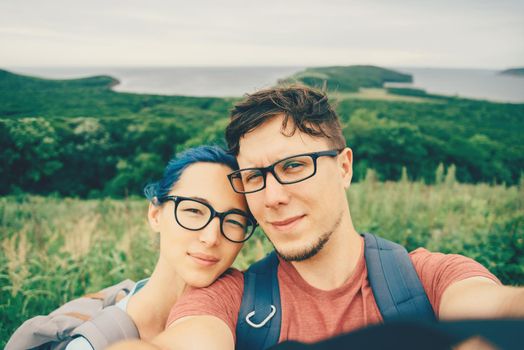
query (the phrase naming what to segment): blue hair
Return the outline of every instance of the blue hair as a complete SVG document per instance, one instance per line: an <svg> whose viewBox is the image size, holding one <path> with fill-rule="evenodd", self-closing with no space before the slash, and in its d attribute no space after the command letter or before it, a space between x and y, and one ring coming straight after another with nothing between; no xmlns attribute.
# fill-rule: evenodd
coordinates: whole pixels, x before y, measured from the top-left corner
<svg viewBox="0 0 524 350"><path fill-rule="evenodd" d="M200 162L221 164L229 167L233 170L238 170L238 165L236 160L233 156L229 154L223 149L217 146L209 146L205 145L189 149L179 154L169 161L164 171L163 177L159 181L151 183L145 186L144 193L147 199L152 201L156 198L161 198L168 195L172 188L177 183L185 169L191 165Z"/></svg>

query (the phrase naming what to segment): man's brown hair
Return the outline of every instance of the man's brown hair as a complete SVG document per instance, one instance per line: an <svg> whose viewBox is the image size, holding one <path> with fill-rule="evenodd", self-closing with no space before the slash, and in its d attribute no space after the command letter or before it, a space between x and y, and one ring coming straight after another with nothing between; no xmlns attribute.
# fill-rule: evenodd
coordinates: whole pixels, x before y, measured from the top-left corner
<svg viewBox="0 0 524 350"><path fill-rule="evenodd" d="M292 85L285 87L279 87L262 90L252 94L248 94L242 101L236 104L230 114L231 118L226 130L226 139L230 152L236 156L239 152L239 144L241 137L258 127L272 117L279 114L283 114L282 132L286 130L290 117L293 123L293 128L287 136L292 136L298 130L303 133L316 137L324 137L328 139L331 146L335 149L342 149L347 145L343 136L339 118L334 109L329 103L327 95L323 92L309 87L298 85Z"/></svg>

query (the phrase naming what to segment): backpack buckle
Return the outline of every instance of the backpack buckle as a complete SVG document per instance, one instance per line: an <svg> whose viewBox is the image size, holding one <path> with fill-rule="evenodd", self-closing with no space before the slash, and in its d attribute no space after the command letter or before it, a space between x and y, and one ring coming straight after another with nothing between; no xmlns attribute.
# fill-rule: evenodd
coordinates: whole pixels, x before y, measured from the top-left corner
<svg viewBox="0 0 524 350"><path fill-rule="evenodd" d="M246 317L245 319L248 324L252 327L257 329L262 327L275 315L276 311L276 307L273 305L271 305L271 311L265 319L261 322L257 324L251 321L251 318L255 315L255 311L250 312Z"/></svg>

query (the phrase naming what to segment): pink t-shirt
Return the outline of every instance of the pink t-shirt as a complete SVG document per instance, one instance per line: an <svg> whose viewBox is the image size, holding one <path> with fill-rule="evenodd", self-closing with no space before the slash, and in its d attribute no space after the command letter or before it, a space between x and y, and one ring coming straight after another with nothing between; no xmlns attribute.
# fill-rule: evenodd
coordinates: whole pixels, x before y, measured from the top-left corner
<svg viewBox="0 0 524 350"><path fill-rule="evenodd" d="M279 342L287 340L295 340L303 342L314 342L343 333L355 330L364 326L382 322L382 318L375 300L368 279L363 251L352 276L341 286L333 290L325 291L312 287L302 278L291 264L281 260L278 271L278 276L281 296L282 316L281 330ZM172 309L167 322L167 327L174 321L183 317L199 315L210 315L218 317L229 326L234 337L243 291L243 274L237 270L230 269L212 285L206 288L189 290ZM449 285L457 281L476 276L486 277L500 284L498 279L480 264L469 258L454 254L432 253L423 248L419 248L409 254L435 312L437 317L442 294Z"/></svg>

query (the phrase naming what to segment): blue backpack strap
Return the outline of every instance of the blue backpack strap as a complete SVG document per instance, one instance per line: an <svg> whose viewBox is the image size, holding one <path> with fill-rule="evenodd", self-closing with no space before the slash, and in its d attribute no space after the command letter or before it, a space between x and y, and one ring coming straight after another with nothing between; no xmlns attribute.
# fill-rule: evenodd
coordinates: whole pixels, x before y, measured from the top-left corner
<svg viewBox="0 0 524 350"><path fill-rule="evenodd" d="M265 349L277 343L280 335L281 321L281 311L280 294L277 274L279 261L274 251L264 258L252 265L244 274L244 291L237 324L236 333L236 349L245 350L260 350Z"/></svg>
<svg viewBox="0 0 524 350"><path fill-rule="evenodd" d="M434 312L407 252L402 246L369 233L364 233L365 243L365 256L369 281L378 306L384 320L387 321L407 318L431 321L435 320Z"/></svg>

